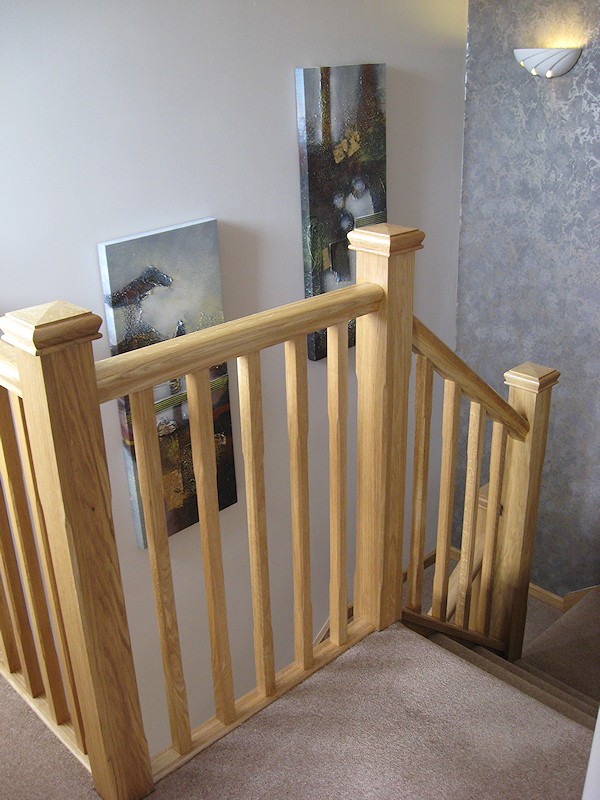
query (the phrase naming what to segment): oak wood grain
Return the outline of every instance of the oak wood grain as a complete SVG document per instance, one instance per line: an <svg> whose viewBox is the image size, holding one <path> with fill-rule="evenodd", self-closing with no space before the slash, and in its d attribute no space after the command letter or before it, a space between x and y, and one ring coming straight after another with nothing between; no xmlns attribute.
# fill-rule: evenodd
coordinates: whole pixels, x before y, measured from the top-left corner
<svg viewBox="0 0 600 800"><path fill-rule="evenodd" d="M260 361L259 352L238 359L238 373L242 447L244 459L245 478L254 626L254 641L257 687L259 692L267 698L275 693L275 679L273 637L271 618L264 468L264 442Z"/></svg>
<svg viewBox="0 0 600 800"><path fill-rule="evenodd" d="M219 516L216 457L209 370L186 374L191 443L198 504L208 620L211 644L211 661L216 712L218 718L225 724L235 721L235 708L232 667L229 642Z"/></svg>
<svg viewBox="0 0 600 800"><path fill-rule="evenodd" d="M304 669L310 668L313 658L312 605L310 563L310 520L308 474L308 397L306 337L300 336L285 342L285 360L288 433L290 456L290 475L293 557L294 603L294 626L295 660Z"/></svg>
<svg viewBox="0 0 600 800"><path fill-rule="evenodd" d="M192 745L187 693L184 675L171 565L165 510L161 458L157 432L153 390L148 390L130 395L131 416L140 493L142 504L159 635L170 729L174 748L182 754L189 751Z"/></svg>
<svg viewBox="0 0 600 800"><path fill-rule="evenodd" d="M444 383L444 397L442 427L442 444L440 486L435 571L433 584L432 613L433 617L443 622L447 619L448 582L449 578L450 552L454 503L454 491L456 472L456 456L459 430L461 393L459 387L454 381L446 379Z"/></svg>
<svg viewBox="0 0 600 800"><path fill-rule="evenodd" d="M423 566L425 547L430 438L433 386L433 369L430 361L417 353L415 373L415 418L412 508L410 551L408 570L406 606L419 614L422 610Z"/></svg>

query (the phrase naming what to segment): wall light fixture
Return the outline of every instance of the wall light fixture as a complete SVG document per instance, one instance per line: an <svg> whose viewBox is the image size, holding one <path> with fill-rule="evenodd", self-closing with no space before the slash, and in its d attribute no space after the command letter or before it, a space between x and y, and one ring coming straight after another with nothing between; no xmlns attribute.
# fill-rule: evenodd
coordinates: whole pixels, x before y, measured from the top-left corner
<svg viewBox="0 0 600 800"><path fill-rule="evenodd" d="M558 77L564 75L575 65L581 54L581 48L520 48L514 50L515 57L520 66L526 69L534 76L544 76L548 78Z"/></svg>

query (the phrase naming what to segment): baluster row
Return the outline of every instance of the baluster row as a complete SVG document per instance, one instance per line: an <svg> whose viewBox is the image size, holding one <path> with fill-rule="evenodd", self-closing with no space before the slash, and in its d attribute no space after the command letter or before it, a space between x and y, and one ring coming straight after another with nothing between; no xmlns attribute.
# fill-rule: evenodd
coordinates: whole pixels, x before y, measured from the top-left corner
<svg viewBox="0 0 600 800"><path fill-rule="evenodd" d="M501 422L492 421L492 442L489 466L490 480L485 514L481 507L481 477L486 419L486 411L481 403L470 400L465 487L460 561L456 572L450 574L456 469L462 393L457 383L444 377L444 394L442 418L442 443L436 548L431 617L444 623L451 620L455 626L473 630L485 636L489 635L493 579L501 506L500 502L507 440L506 428ZM429 359L417 352L415 368L415 420L411 540L406 601L406 608L418 614L422 613L430 441L434 368Z"/></svg>
<svg viewBox="0 0 600 800"><path fill-rule="evenodd" d="M161 461L152 388L129 395L136 458L162 654L173 749L183 756L194 747L182 658L165 513ZM220 533L216 465L209 370L204 370L186 375L192 455L196 480L209 629L216 717L226 726L236 720ZM256 690L260 698L269 698L277 693L270 600L265 483L263 412L260 350L237 358L242 451L244 464L253 616ZM314 662L310 560L308 433L308 381L305 336L299 336L284 342L290 466L294 592L294 664L302 671L312 670ZM346 558L348 367L347 322L328 328L328 412L330 424L330 642L340 648L348 640Z"/></svg>

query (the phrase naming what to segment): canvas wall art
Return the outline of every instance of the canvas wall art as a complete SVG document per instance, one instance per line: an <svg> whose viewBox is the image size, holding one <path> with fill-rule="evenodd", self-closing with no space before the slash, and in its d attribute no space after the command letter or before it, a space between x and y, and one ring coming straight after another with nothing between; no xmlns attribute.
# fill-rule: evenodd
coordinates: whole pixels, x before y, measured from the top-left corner
<svg viewBox="0 0 600 800"><path fill-rule="evenodd" d="M385 105L385 64L365 64L339 67L301 68L296 69L296 89L301 195L303 253L306 298L349 285L355 280L354 255L348 250L347 233L356 227L387 221L386 208L386 128ZM326 330L309 335L308 350L310 359L317 360L326 356ZM355 338L355 323L351 322L349 328L349 344L353 346Z"/></svg>
<svg viewBox="0 0 600 800"><path fill-rule="evenodd" d="M113 355L129 351L214 325L223 321L217 226L216 219L205 219L103 243L98 246L109 340ZM168 532L172 534L198 522L198 513L192 460L185 377L174 376L171 380L154 388L157 430L160 446ZM227 364L220 364L211 369L211 382L219 500L221 510L237 501L229 397ZM143 520L128 399L120 398L119 407L126 465L138 542L143 547L147 546Z"/></svg>

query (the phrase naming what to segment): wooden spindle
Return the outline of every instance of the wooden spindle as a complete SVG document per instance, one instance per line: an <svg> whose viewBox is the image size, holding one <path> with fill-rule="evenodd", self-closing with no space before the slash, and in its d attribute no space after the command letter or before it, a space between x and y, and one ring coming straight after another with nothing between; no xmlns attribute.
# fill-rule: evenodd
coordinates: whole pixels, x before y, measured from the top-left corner
<svg viewBox="0 0 600 800"><path fill-rule="evenodd" d="M414 446L411 538L407 583L407 608L420 614L422 607L422 598L428 489L429 452L430 446L430 429L432 406L433 382L433 370L431 361L417 353L416 358L415 385L415 423Z"/></svg>
<svg viewBox="0 0 600 800"><path fill-rule="evenodd" d="M0 489L0 574L4 587L4 591L10 617L19 660L26 689L31 697L37 697L45 691L33 637L27 610L25 597L21 582L18 564L11 535L10 524L3 493Z"/></svg>
<svg viewBox="0 0 600 800"><path fill-rule="evenodd" d="M264 443L260 365L260 354L255 352L237 360L242 446L244 459L248 528L254 627L254 645L257 688L265 697L275 693L274 651L271 618L267 536L264 467Z"/></svg>
<svg viewBox="0 0 600 800"><path fill-rule="evenodd" d="M482 456L483 454L486 414L481 404L472 401L470 405L464 509L461 546L461 557L459 567L459 580L457 602L455 617L455 624L461 627L468 627L473 576L473 561L474 555Z"/></svg>
<svg viewBox="0 0 600 800"><path fill-rule="evenodd" d="M14 634L8 602L5 592L3 583L0 572L0 643L1 653L5 668L11 673L17 672L20 668L20 662L16 639Z"/></svg>
<svg viewBox="0 0 600 800"><path fill-rule="evenodd" d="M211 643L211 659L216 715L219 720L225 724L233 722L236 718L231 658L230 652L220 530L216 459L210 380L209 370L203 370L186 376L193 462L198 501L200 533L204 571L208 621Z"/></svg>
<svg viewBox="0 0 600 800"><path fill-rule="evenodd" d="M457 383L446 379L444 383L444 397L442 431L442 446L436 558L434 576L432 606L432 617L444 622L447 618L447 604L451 541L454 503L454 492L456 472L456 456L459 430L461 393Z"/></svg>
<svg viewBox="0 0 600 800"><path fill-rule="evenodd" d="M329 587L330 609L330 639L333 644L339 646L346 643L348 624L347 551L347 429L348 405L348 357L347 324L342 323L327 329L328 411L329 427L330 517L330 582Z"/></svg>
<svg viewBox="0 0 600 800"><path fill-rule="evenodd" d="M24 479L32 517L51 619L55 634L55 641L64 683L64 689L75 739L82 752L86 752L85 734L71 656L69 652L63 614L60 603L56 577L52 561L46 525L33 466L30 443L25 418L22 398L11 392L10 400L15 429L19 446Z"/></svg>
<svg viewBox="0 0 600 800"><path fill-rule="evenodd" d="M507 443L505 477L502 493L503 512L499 529L490 630L491 635L507 642L507 656L511 661L521 656L527 606L527 600L540 491L541 477L546 445L552 386L556 386L560 373L556 370L527 362L505 373L505 381L510 386L509 404L529 421L529 432L523 442L510 437Z"/></svg>
<svg viewBox="0 0 600 800"><path fill-rule="evenodd" d="M55 645L31 520L18 445L12 417L8 392L0 386L0 470L15 547L20 569L22 583L29 610L29 617L37 651L40 670L51 719L59 725L68 720L69 715L57 653Z"/></svg>
<svg viewBox="0 0 600 800"><path fill-rule="evenodd" d="M144 518L156 612L159 632L168 712L173 747L181 754L191 751L192 743L186 685L184 675L171 566L165 510L160 448L157 435L153 390L148 390L130 395L131 414L136 462Z"/></svg>
<svg viewBox="0 0 600 800"><path fill-rule="evenodd" d="M357 618L363 619L381 630L400 618L402 587L402 558L408 417L408 394L412 357L413 299L415 251L421 249L424 234L418 230L383 224L358 228L349 233L350 248L357 251L357 284L374 283L384 288L385 296L378 310L358 319L356 365L358 381L357 488L357 558L354 605Z"/></svg>
<svg viewBox="0 0 600 800"><path fill-rule="evenodd" d="M306 338L302 336L285 342L286 388L290 467L294 592L294 625L295 659L302 669L309 669L313 662L311 577L310 572L310 525L308 471L308 396Z"/></svg>
<svg viewBox="0 0 600 800"><path fill-rule="evenodd" d="M490 617L498 531L501 509L501 497L507 440L507 432L505 426L499 422L493 422L492 439L490 459L490 476L486 516L484 548L482 557L480 590L476 622L476 630L485 635L489 634Z"/></svg>

